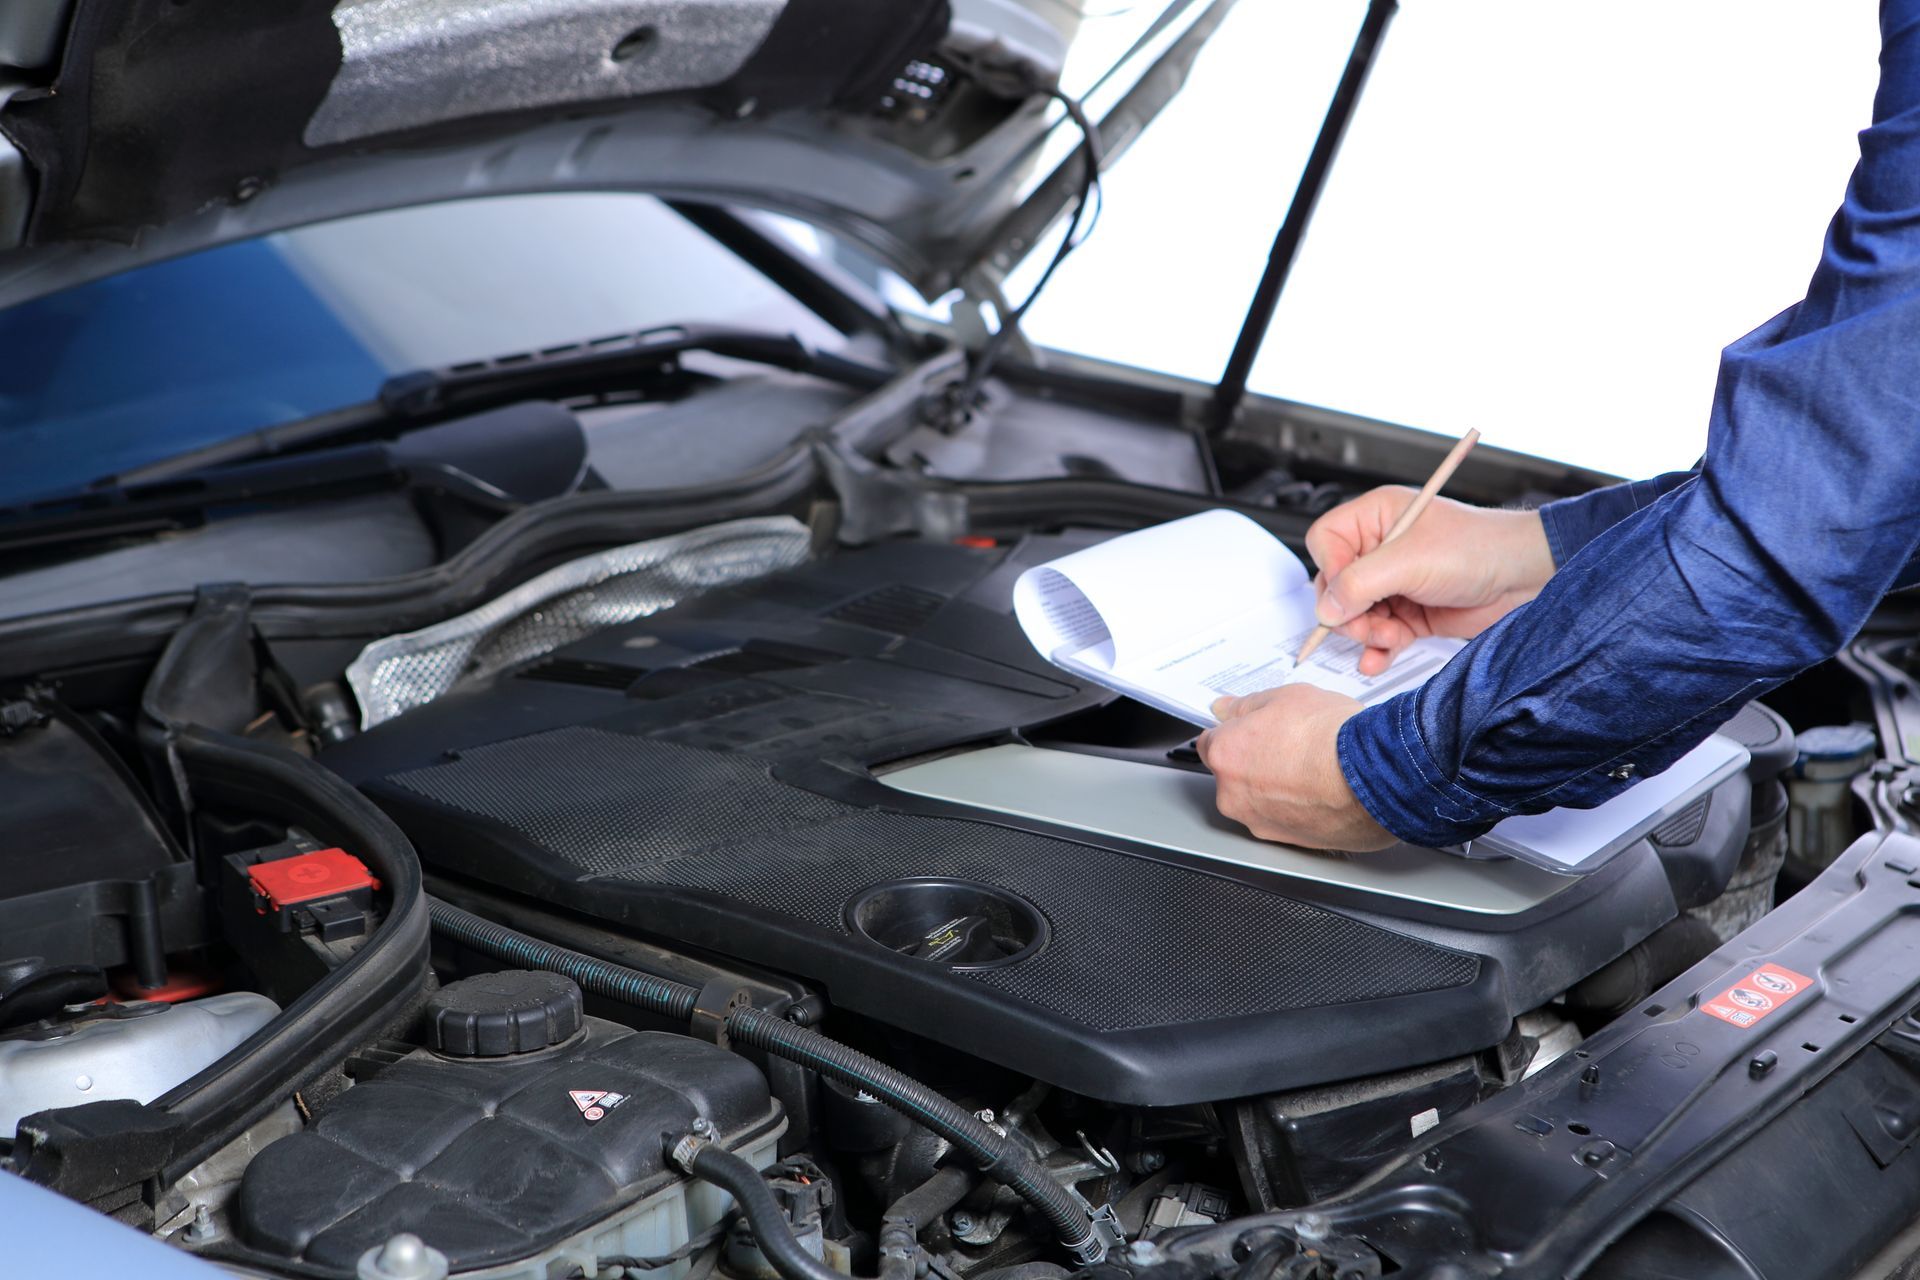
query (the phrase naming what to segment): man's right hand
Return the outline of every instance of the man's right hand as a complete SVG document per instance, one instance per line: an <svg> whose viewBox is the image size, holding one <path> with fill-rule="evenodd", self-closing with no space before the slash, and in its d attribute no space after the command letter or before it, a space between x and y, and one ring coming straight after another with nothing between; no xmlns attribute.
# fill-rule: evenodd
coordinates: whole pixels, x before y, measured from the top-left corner
<svg viewBox="0 0 1920 1280"><path fill-rule="evenodd" d="M1417 492L1410 487L1380 487L1323 515L1307 532L1307 546L1320 571L1317 581L1319 621L1367 647L1359 666L1366 676L1381 673L1403 647L1426 635L1471 638L1534 597L1555 569L1538 512L1488 510L1437 497L1404 535L1383 547L1384 536Z"/></svg>

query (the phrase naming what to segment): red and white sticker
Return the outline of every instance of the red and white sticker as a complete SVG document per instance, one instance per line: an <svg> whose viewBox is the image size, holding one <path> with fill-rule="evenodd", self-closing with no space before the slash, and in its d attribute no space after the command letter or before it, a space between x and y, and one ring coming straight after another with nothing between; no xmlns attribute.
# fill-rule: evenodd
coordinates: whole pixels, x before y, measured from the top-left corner
<svg viewBox="0 0 1920 1280"><path fill-rule="evenodd" d="M1701 1004L1702 1011L1739 1027L1750 1027L1813 985L1813 979L1772 964L1764 964L1718 996Z"/></svg>
<svg viewBox="0 0 1920 1280"><path fill-rule="evenodd" d="M600 1120L611 1110L627 1100L627 1095L612 1091L582 1090L571 1090L568 1095L587 1123L591 1124Z"/></svg>

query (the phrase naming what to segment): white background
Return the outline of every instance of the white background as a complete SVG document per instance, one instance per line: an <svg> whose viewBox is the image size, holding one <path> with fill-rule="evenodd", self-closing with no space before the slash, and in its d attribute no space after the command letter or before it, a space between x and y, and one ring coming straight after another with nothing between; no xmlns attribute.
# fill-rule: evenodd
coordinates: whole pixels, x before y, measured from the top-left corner
<svg viewBox="0 0 1920 1280"><path fill-rule="evenodd" d="M1451 434L1479 426L1489 443L1633 476L1689 466L1701 450L1719 349L1800 298L1870 116L1878 43L1874 0L1403 0L1253 376L1254 389ZM1200 58L1182 94L1106 178L1107 206L1095 236L1061 270L1025 326L1038 342L1211 380L1218 376L1365 6L1357 0L1243 0Z"/></svg>

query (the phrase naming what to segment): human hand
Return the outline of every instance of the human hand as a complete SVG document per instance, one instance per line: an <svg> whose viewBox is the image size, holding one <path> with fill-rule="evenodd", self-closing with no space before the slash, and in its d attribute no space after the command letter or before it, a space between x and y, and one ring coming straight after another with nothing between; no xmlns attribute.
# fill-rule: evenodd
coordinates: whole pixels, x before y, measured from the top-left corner
<svg viewBox="0 0 1920 1280"><path fill-rule="evenodd" d="M1323 515L1309 529L1306 542L1319 571L1317 620L1366 647L1359 664L1362 675L1381 674L1404 646L1426 636L1471 638L1538 594L1555 569L1539 512L1488 510L1437 497L1407 532L1383 546L1388 530L1417 492L1409 487L1380 487Z"/></svg>
<svg viewBox="0 0 1920 1280"><path fill-rule="evenodd" d="M1295 683L1240 698L1221 697L1211 707L1220 724L1200 735L1196 745L1200 757L1216 777L1216 805L1223 816L1245 825L1254 837L1312 848L1362 852L1384 849L1397 841L1374 821L1353 795L1338 763L1335 738L1342 723L1361 709L1356 700L1314 686Z"/></svg>

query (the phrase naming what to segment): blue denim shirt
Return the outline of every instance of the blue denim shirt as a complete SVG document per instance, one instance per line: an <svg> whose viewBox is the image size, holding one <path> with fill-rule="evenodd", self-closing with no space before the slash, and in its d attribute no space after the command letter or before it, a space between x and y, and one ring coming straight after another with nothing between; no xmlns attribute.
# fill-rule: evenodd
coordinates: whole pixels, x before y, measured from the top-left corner
<svg viewBox="0 0 1920 1280"><path fill-rule="evenodd" d="M1562 806L1591 807L1673 763L1742 705L1844 648L1888 590L1914 583L1920 536L1920 0L1882 0L1881 78L1871 126L1860 135L1861 155L1804 300L1724 350L1704 457L1694 471L1616 486L1548 505L1541 513L1557 569L1540 595L1475 639L1421 689L1362 711L1344 725L1337 740L1341 768L1361 804L1395 836L1440 847L1476 837L1505 816Z"/></svg>

